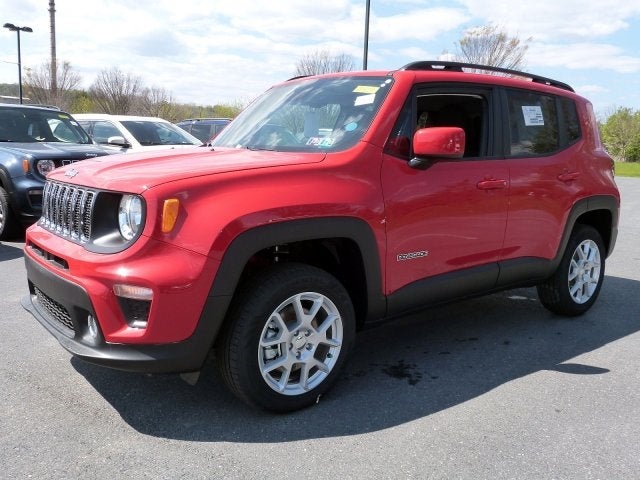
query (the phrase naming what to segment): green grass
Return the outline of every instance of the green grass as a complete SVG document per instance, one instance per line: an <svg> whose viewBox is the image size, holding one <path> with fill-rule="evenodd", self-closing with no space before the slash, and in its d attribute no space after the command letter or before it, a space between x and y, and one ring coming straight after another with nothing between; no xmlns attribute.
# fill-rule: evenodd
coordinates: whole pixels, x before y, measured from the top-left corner
<svg viewBox="0 0 640 480"><path fill-rule="evenodd" d="M640 162L615 162L615 172L617 176L628 177L640 177Z"/></svg>

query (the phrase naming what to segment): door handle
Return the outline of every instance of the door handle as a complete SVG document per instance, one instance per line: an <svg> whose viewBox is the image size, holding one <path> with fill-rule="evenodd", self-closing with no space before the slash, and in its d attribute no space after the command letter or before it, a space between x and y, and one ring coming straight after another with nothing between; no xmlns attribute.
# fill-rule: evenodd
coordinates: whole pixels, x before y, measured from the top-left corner
<svg viewBox="0 0 640 480"><path fill-rule="evenodd" d="M483 190L492 190L506 188L507 184L507 181L502 179L492 179L488 180L484 180L477 183L477 188Z"/></svg>
<svg viewBox="0 0 640 480"><path fill-rule="evenodd" d="M565 171L565 172L559 175L558 174L558 179L563 182L569 182L575 180L579 177L580 173L578 172L571 172Z"/></svg>

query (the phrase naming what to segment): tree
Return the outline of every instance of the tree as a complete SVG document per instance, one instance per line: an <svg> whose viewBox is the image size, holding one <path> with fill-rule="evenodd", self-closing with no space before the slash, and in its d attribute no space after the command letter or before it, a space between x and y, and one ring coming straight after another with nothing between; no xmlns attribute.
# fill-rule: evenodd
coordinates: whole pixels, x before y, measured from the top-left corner
<svg viewBox="0 0 640 480"><path fill-rule="evenodd" d="M171 119L175 117L176 109L170 92L161 87L153 87L149 88L144 88L139 98L138 99L136 111L145 116L149 116L158 117L166 119Z"/></svg>
<svg viewBox="0 0 640 480"><path fill-rule="evenodd" d="M352 56L344 53L338 55L334 55L327 50L316 50L305 55L297 61L295 71L295 76L302 76L348 71L354 70L355 63Z"/></svg>
<svg viewBox="0 0 640 480"><path fill-rule="evenodd" d="M634 111L630 108L622 107L618 107L614 113L610 115L602 126L601 131L603 142L609 153L617 160L635 162L640 161L640 111Z"/></svg>
<svg viewBox="0 0 640 480"><path fill-rule="evenodd" d="M32 103L36 103L57 106L64 110L69 110L73 100L74 91L81 82L81 77L78 73L74 72L70 62L64 60L61 65L57 65L56 68L51 68L51 62L47 62L33 69L26 70L25 84L28 95ZM52 72L56 72L57 79L54 80L51 76Z"/></svg>
<svg viewBox="0 0 640 480"><path fill-rule="evenodd" d="M135 103L137 96L141 89L141 78L130 73L124 73L115 67L101 71L94 82L91 86L89 91L93 100L103 113L124 115L129 114Z"/></svg>
<svg viewBox="0 0 640 480"><path fill-rule="evenodd" d="M478 64L518 70L522 70L525 62L525 57L531 37L523 41L516 37L510 37L499 27L495 25L474 27L465 31L463 36L456 45L456 56L462 61Z"/></svg>

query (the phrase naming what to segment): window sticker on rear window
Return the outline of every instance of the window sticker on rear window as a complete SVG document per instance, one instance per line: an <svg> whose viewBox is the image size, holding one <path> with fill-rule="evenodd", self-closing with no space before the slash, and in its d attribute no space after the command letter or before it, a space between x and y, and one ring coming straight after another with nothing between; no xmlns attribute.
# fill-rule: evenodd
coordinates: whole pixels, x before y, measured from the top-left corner
<svg viewBox="0 0 640 480"><path fill-rule="evenodd" d="M375 94L378 91L380 87L374 86L359 85L352 91L355 93L371 94Z"/></svg>
<svg viewBox="0 0 640 480"><path fill-rule="evenodd" d="M525 123L526 126L544 126L544 119L541 106L522 106L522 110Z"/></svg>

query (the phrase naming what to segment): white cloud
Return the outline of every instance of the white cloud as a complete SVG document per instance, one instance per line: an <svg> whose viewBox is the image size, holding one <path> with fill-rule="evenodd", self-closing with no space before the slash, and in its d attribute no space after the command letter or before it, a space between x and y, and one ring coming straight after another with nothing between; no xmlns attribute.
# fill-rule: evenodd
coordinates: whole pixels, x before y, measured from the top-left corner
<svg viewBox="0 0 640 480"><path fill-rule="evenodd" d="M572 69L588 69L613 71L621 73L631 73L640 72L640 57L631 57L623 54L621 48L613 45L588 43L564 44L532 44L528 54L529 64L536 66L560 66Z"/></svg>
<svg viewBox="0 0 640 480"><path fill-rule="evenodd" d="M56 5L57 51L59 60L68 60L83 79L83 86L88 88L100 70L117 66L120 70L140 75L147 86L167 88L177 101L207 104L252 99L270 85L293 76L296 61L309 52L320 49L352 55L358 68L362 59L365 7L363 0L325 0L318 2L303 0L234 0L230 1L190 0L177 3L173 0L91 0L59 0ZM605 75L614 76L621 83L607 90L580 89L612 103L621 103L616 98L639 102L630 92L638 90L633 73L640 72L639 38L640 24L640 1L615 0L613 5L597 0L541 0L515 3L509 0L376 0L371 2L369 49L369 68L396 68L411 61L437 58L445 50L451 51L465 28L494 22L521 38L533 37L527 57L528 70L545 75L572 79L573 84L591 86L605 85ZM23 34L22 51L23 67L36 66L49 60L49 18L47 2L40 0L0 0L4 21L33 27L34 33ZM0 33L0 83L15 83L15 34L4 29Z"/></svg>
<svg viewBox="0 0 640 480"><path fill-rule="evenodd" d="M471 18L463 10L450 8L432 8L428 9L413 10L389 16L374 16L371 21L371 39L380 42L394 42L406 40L412 40L424 42L435 39L444 32L454 31Z"/></svg>
<svg viewBox="0 0 640 480"><path fill-rule="evenodd" d="M591 38L609 35L629 27L629 19L640 15L640 2L634 1L616 0L612 3L598 0L538 0L534 2L517 2L501 0L460 0L460 3L466 6L471 14L478 19L502 25L512 33L516 33L523 38L532 37L536 40L550 40L569 37L578 38Z"/></svg>

